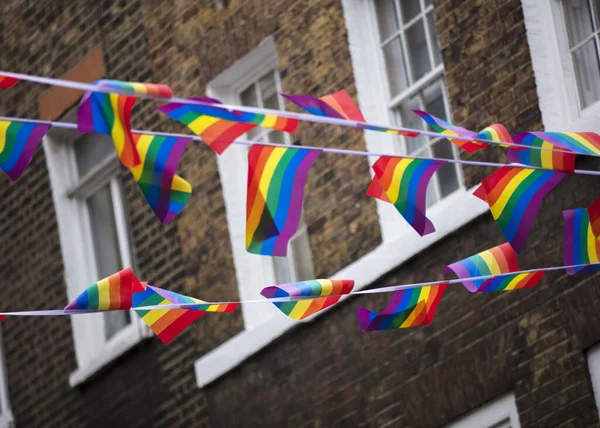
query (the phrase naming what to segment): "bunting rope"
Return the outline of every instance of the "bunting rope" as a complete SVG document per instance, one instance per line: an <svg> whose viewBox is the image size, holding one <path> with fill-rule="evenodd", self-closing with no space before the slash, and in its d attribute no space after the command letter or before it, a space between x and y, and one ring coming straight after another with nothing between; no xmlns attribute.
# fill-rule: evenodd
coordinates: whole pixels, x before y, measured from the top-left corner
<svg viewBox="0 0 600 428"><path fill-rule="evenodd" d="M119 94L137 98L142 98L171 103L209 107L213 109L227 110L264 115L272 115L277 117L309 122L343 126L365 130L379 130L388 132L408 134L413 136L422 135L439 138L449 138L460 141L471 142L475 141L481 143L524 149L523 145L508 141L501 141L485 138L475 135L464 136L460 135L450 135L443 133L411 128L395 127L364 122L334 117L316 115L256 107L224 104L216 104L208 99L203 100L175 97L170 97L149 93L136 92L115 86L91 84L62 79L10 72L0 70L0 76L53 86L58 86L76 90L87 91L109 94ZM600 154L586 152L572 151L540 146L527 146L528 149L592 156L598 157Z"/></svg>
<svg viewBox="0 0 600 428"><path fill-rule="evenodd" d="M446 163L484 167L490 167L499 168L508 166L518 168L536 170L553 170L550 168L545 168L516 163L507 164L494 162L477 161L458 159L437 158L433 157L422 157L407 155L399 155L384 153L322 147L312 146L290 146L290 145L258 141L236 140L232 143L247 146L258 145L285 148L292 148L300 150L315 150L326 153L372 157L387 157L420 160L425 160L440 161ZM73 123L57 121L49 121L34 119L24 119L4 116L0 116L0 120L13 121L18 121L28 123L46 125L57 128L77 130L77 124ZM198 141L205 141L200 137L195 135L142 130L131 130L133 134L158 136L179 138L183 138ZM583 169L575 169L572 171L563 171L579 175L585 175L600 176L600 171L587 170Z"/></svg>

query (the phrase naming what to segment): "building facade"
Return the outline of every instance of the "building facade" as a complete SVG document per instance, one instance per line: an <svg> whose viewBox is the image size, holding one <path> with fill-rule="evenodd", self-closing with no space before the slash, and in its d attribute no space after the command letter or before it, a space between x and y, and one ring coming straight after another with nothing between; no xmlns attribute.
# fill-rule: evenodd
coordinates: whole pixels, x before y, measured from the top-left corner
<svg viewBox="0 0 600 428"><path fill-rule="evenodd" d="M0 425L73 427L120 426L478 427L597 426L600 393L600 283L597 274L569 276L560 271L549 273L537 288L512 292L471 294L459 286L448 287L432 326L363 334L356 324L356 307L385 308L388 294L350 297L307 323L293 322L268 305L248 305L233 313L202 317L166 347L132 314L34 318L7 317L1 324ZM419 108L475 131L498 121L511 132L545 129L600 131L596 118L600 107L600 6L594 0L342 0L298 1L180 0L168 3L148 0L82 2L5 0L0 6L0 69L91 82L101 78L167 83L179 97L208 95L229 103L293 110L277 93L324 95L346 88L369 122L424 128L410 111ZM438 232L423 238L416 234L391 206L364 195L371 179L369 159L357 156L321 155L310 169L300 229L291 241L288 258L258 257L245 252L246 147L234 146L218 157L199 142L189 145L180 164L180 174L193 185L192 199L174 221L164 226L153 216L129 171L119 166L109 137L52 129L18 182L0 177L1 311L61 308L89 284L129 265L139 278L161 287L209 301L256 298L263 286L312 278L350 278L361 288L443 279L445 265L505 241L486 205L471 195L473 187L494 169L447 165L434 176L428 190L428 213ZM247 139L378 152L506 162L504 150L492 147L469 156L443 139L413 139L304 122L290 135L262 129L248 134ZM562 264L562 210L588 206L597 196L594 176L570 175L544 201L518 263L524 269ZM74 122L79 92L21 82L0 94L1 115ZM132 119L133 128L185 133L185 127L156 112L157 102L139 100ZM580 158L577 168L598 168L592 157Z"/></svg>

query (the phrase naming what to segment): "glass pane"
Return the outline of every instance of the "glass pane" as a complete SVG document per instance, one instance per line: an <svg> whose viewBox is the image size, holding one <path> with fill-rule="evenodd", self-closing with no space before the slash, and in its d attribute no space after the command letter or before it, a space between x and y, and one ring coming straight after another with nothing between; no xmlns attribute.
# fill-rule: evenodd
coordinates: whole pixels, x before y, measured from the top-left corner
<svg viewBox="0 0 600 428"><path fill-rule="evenodd" d="M447 120L446 108L445 107L441 84L439 83L431 85L424 90L425 106L425 110L429 113L433 115L442 119Z"/></svg>
<svg viewBox="0 0 600 428"><path fill-rule="evenodd" d="M375 4L376 8L377 19L379 26L381 41L384 41L398 30L398 24L397 13L395 4L395 0L377 0Z"/></svg>
<svg viewBox="0 0 600 428"><path fill-rule="evenodd" d="M598 58L598 54L595 41L592 39L573 52L573 58L582 107L586 107L600 99L600 63Z"/></svg>
<svg viewBox="0 0 600 428"><path fill-rule="evenodd" d="M431 66L429 58L423 20L420 20L405 31L407 47L412 69L411 70L413 81L417 80L431 70Z"/></svg>
<svg viewBox="0 0 600 428"><path fill-rule="evenodd" d="M400 6L403 23L407 23L418 15L420 11L420 0L400 0Z"/></svg>
<svg viewBox="0 0 600 428"><path fill-rule="evenodd" d="M103 134L84 134L76 140L74 144L76 161L78 174L80 178L84 177L86 174L108 156L116 150L111 138L107 135Z"/></svg>
<svg viewBox="0 0 600 428"><path fill-rule="evenodd" d="M304 230L296 234L291 240L290 244L296 275L295 281L301 281L314 279L314 275L312 258L309 238L305 228Z"/></svg>
<svg viewBox="0 0 600 428"><path fill-rule="evenodd" d="M256 85L254 83L240 93L241 104L245 106L252 106L256 107L259 106L258 101L256 89ZM247 138L251 140L255 139L260 135L261 129L260 127L256 127L247 133Z"/></svg>
<svg viewBox="0 0 600 428"><path fill-rule="evenodd" d="M113 204L110 185L107 185L86 200L89 213L91 231L98 276L104 278L118 271L122 268L122 264L119 247L118 234L113 209ZM124 311L104 313L106 339L110 339L113 335L130 322L129 313Z"/></svg>
<svg viewBox="0 0 600 428"><path fill-rule="evenodd" d="M437 34L434 17L433 16L433 12L430 12L427 16L428 27L429 31L430 39L432 46L435 65L441 65L442 59L439 41Z"/></svg>
<svg viewBox="0 0 600 428"><path fill-rule="evenodd" d="M408 79L404 62L402 46L399 37L397 37L383 47L384 56L391 95L392 97L398 94L406 88L408 84Z"/></svg>
<svg viewBox="0 0 600 428"><path fill-rule="evenodd" d="M433 0L425 0L425 7L427 7L432 6L433 2Z"/></svg>
<svg viewBox="0 0 600 428"><path fill-rule="evenodd" d="M418 95L411 98L402 104L400 106L401 123L403 127L421 129L425 129L424 122L418 115L413 112L413 110L418 110L422 109L419 101L419 97ZM426 147L426 137L421 135L414 138L410 137L405 137L406 147L406 154L413 154L418 150Z"/></svg>
<svg viewBox="0 0 600 428"><path fill-rule="evenodd" d="M277 131L273 131L268 133L268 141L274 143L282 144L286 144L285 136L284 133Z"/></svg>
<svg viewBox="0 0 600 428"><path fill-rule="evenodd" d="M588 0L564 0L564 6L567 24L567 29L569 34L570 46L572 47L583 41L587 37L591 35L593 31L591 14Z"/></svg>
<svg viewBox="0 0 600 428"><path fill-rule="evenodd" d="M273 262L275 275L275 279L277 284L284 284L293 282L289 261L287 257L273 257Z"/></svg>
<svg viewBox="0 0 600 428"><path fill-rule="evenodd" d="M459 186L456 168L455 164L446 164L439 169L436 174L442 197L444 197L456 190ZM452 143L445 139L442 139L433 145L432 149L434 157L452 159L453 157Z"/></svg>
<svg viewBox="0 0 600 428"><path fill-rule="evenodd" d="M259 83L260 93L263 100L263 105L267 108L266 101L268 99L275 99L277 102L277 88L276 84L275 75L272 71L260 79ZM278 104L276 104L276 107L269 107L272 108L279 108Z"/></svg>

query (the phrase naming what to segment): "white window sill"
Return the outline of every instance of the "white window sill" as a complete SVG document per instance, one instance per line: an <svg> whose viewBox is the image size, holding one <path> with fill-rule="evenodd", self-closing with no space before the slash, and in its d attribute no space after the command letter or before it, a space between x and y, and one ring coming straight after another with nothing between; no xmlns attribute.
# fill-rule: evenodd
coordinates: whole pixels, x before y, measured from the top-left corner
<svg viewBox="0 0 600 428"><path fill-rule="evenodd" d="M97 355L83 366L78 368L69 375L69 386L75 387L85 382L104 367L128 351L148 337L152 337L152 333L149 329L139 325L136 320L132 320L131 325L118 332L102 349Z"/></svg>
<svg viewBox="0 0 600 428"><path fill-rule="evenodd" d="M437 232L422 238L413 230L407 227L404 233L396 239L385 242L358 260L333 275L331 279L355 279L355 290L363 289L388 272L396 268L412 257L452 232L489 210L488 205L472 195L473 192L460 189L427 211L428 217L434 222ZM242 331L213 350L196 360L195 367L197 383L200 388L204 387L228 372L292 328L302 323L286 317L281 313L250 330ZM398 213L397 226L403 228L403 220ZM325 311L321 311L308 320L312 320Z"/></svg>
<svg viewBox="0 0 600 428"><path fill-rule="evenodd" d="M8 411L6 412L8 413L0 415L0 428L14 428L14 420L13 415Z"/></svg>

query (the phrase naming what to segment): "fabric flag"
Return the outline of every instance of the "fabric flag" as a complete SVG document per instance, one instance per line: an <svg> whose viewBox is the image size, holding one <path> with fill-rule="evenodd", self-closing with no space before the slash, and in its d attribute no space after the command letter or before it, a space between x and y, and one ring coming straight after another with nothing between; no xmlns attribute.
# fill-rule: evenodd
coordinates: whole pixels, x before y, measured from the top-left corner
<svg viewBox="0 0 600 428"><path fill-rule="evenodd" d="M177 213L181 211L191 196L191 187L189 183L176 174L176 168L182 155L190 140L183 138L156 136L141 134L133 134L134 142L140 156L141 164L131 168L133 176L149 204L162 223L169 223Z"/></svg>
<svg viewBox="0 0 600 428"><path fill-rule="evenodd" d="M31 161L35 150L41 142L44 136L50 128L50 125L29 123L13 121L0 120L0 169L10 177L13 181L19 178L24 170Z"/></svg>
<svg viewBox="0 0 600 428"><path fill-rule="evenodd" d="M515 251L509 243L505 243L481 252L447 266L445 272L454 272L462 281L464 286L471 292L481 292L504 291L531 287L537 284L542 278L544 271L535 272L501 276L487 279L469 279L477 277L510 273L518 271L518 267Z"/></svg>
<svg viewBox="0 0 600 428"><path fill-rule="evenodd" d="M422 236L432 233L435 229L431 221L425 216L427 187L432 176L446 161L416 159L382 156L373 164L374 176L367 191L367 195L393 204L406 221Z"/></svg>
<svg viewBox="0 0 600 428"><path fill-rule="evenodd" d="M593 233L587 210L583 208L562 211L565 227L564 234L563 257L564 265L569 266L583 264L591 264L600 263L600 243L596 238ZM594 266L585 266L573 268L567 268L566 271L569 275L573 275L577 273L592 272L596 271L600 269L600 265Z"/></svg>
<svg viewBox="0 0 600 428"><path fill-rule="evenodd" d="M388 133L396 135L402 135L414 137L420 134L416 132L404 132L375 126L367 124L364 117L347 92L344 90L318 98L306 95L302 95L280 94L287 99L313 115L343 119L359 122L358 127L362 129Z"/></svg>
<svg viewBox="0 0 600 428"><path fill-rule="evenodd" d="M133 294L133 308L149 306L183 303L197 303L200 305L185 309L168 309L134 310L140 317L159 338L164 344L168 344L172 340L194 321L209 312L233 312L237 307L238 303L224 304L208 304L200 300L159 288L148 285L144 291Z"/></svg>
<svg viewBox="0 0 600 428"><path fill-rule="evenodd" d="M92 132L103 133L111 136L115 145L119 159L123 165L130 168L140 164L140 158L135 146L130 124L131 112L136 101L136 97L125 95L129 94L147 94L164 97L171 97L172 93L169 87L165 85L129 82L123 82L108 80L99 80L94 84L116 91L116 93L86 92L82 98L79 105L77 123L79 133L88 133Z"/></svg>
<svg viewBox="0 0 600 428"><path fill-rule="evenodd" d="M470 138L488 138L486 137L480 137L477 133L455 125L448 122L440 118L434 116L426 112L418 110L412 110L418 115L436 132L441 133L450 137L455 136ZM459 147L470 153L472 153L481 149L488 147L487 143L471 140L460 140L449 138L450 141Z"/></svg>
<svg viewBox="0 0 600 428"><path fill-rule="evenodd" d="M587 212L591 226L592 231L595 237L600 240L600 198L598 198L588 207Z"/></svg>
<svg viewBox="0 0 600 428"><path fill-rule="evenodd" d="M288 242L295 233L299 224L304 194L304 189L309 169L319 154L319 150L309 150L258 145L253 145L250 149L248 155L248 176L247 199L246 232L246 247L248 252L255 254L275 256L286 256Z"/></svg>
<svg viewBox="0 0 600 428"><path fill-rule="evenodd" d="M113 310L127 310L132 308L132 294L145 290L130 268L126 268L90 286L64 308L66 310L98 310L102 311Z"/></svg>
<svg viewBox="0 0 600 428"><path fill-rule="evenodd" d="M442 285L427 286L396 291L393 295L388 307L380 313L373 312L364 308L357 308L357 316L359 327L363 332L370 331L414 327L431 324L435 315L438 305L448 285L449 284L440 284Z"/></svg>
<svg viewBox="0 0 600 428"><path fill-rule="evenodd" d="M220 101L210 98L189 98L192 100L215 104L213 106L190 105L178 103L170 103L159 107L158 110L164 113L171 118L186 124L194 133L202 138L216 153L220 154L232 144L234 140L257 126L268 128L290 133L297 128L298 120L271 115L232 111L219 107Z"/></svg>
<svg viewBox="0 0 600 428"><path fill-rule="evenodd" d="M342 295L350 293L354 286L354 280L336 280L319 279L267 287L261 291L261 295L269 299L273 298L288 297L297 297L312 296L320 298L280 302L272 302L278 309L287 316L296 320L301 320L338 302Z"/></svg>
<svg viewBox="0 0 600 428"><path fill-rule="evenodd" d="M506 166L499 169L484 179L474 195L487 202L493 216L507 240L517 252L521 252L524 247L529 230L543 199L564 177L565 173L553 171L510 167Z"/></svg>
<svg viewBox="0 0 600 428"><path fill-rule="evenodd" d="M575 154L568 149L558 145L551 144L544 140L535 136L534 133L522 133L515 136L515 143L527 147L535 147L548 150L519 148L510 146L507 150L507 157L510 162L520 163L526 165L547 169L568 172L573 172L575 167ZM551 150L568 150L570 151L553 151Z"/></svg>
<svg viewBox="0 0 600 428"><path fill-rule="evenodd" d="M545 143L553 147L556 146L560 148L569 150L575 153L600 156L600 135L592 132L528 132L515 135L515 142L527 146L540 147Z"/></svg>
<svg viewBox="0 0 600 428"><path fill-rule="evenodd" d="M0 75L0 89L7 89L15 85L20 79L15 78L6 76Z"/></svg>

